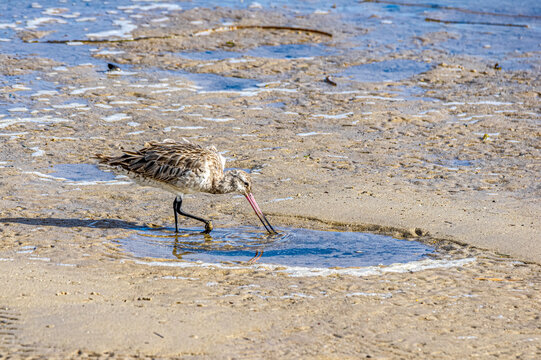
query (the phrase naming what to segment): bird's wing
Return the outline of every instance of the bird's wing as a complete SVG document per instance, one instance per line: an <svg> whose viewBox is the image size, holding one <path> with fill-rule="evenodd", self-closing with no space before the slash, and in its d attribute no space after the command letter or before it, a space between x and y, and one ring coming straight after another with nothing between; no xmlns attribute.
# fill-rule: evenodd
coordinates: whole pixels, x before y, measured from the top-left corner
<svg viewBox="0 0 541 360"><path fill-rule="evenodd" d="M221 168L221 172L223 172L225 168L226 160L217 150L214 146L209 146L211 147L207 147L207 150L214 153L216 158L219 159L219 164L214 164L217 166L220 168Z"/></svg>
<svg viewBox="0 0 541 360"><path fill-rule="evenodd" d="M119 166L128 171L134 173L139 174L145 177L168 183L173 183L180 177L190 172L197 176L209 172L207 171L223 173L223 169L218 153L204 148L198 145L190 143L152 143L146 143L144 148L134 152L126 151L122 155L101 161L111 166Z"/></svg>

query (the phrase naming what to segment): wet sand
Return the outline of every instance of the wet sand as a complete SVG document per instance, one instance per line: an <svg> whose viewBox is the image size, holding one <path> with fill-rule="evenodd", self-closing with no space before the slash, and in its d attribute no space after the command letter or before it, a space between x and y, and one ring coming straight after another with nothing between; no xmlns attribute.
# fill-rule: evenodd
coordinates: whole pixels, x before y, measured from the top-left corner
<svg viewBox="0 0 541 360"><path fill-rule="evenodd" d="M29 75L23 84L2 84L4 105L11 111L0 119L0 234L0 354L7 358L364 358L541 358L540 298L541 274L539 178L539 62L530 70L496 69L493 63L465 55L452 55L432 50L401 52L397 55L365 49L349 50L347 36L351 28L330 16L298 17L297 26L333 30L333 46L344 51L336 55L293 59L246 57L235 60L188 59L174 53L197 51L245 51L254 47L296 43L323 44L329 41L323 34L255 29L219 32L193 37L194 32L211 28L223 17L246 19L244 24L284 24L288 19L279 12L195 9L174 14L168 25L135 30L134 36L180 35L174 38L100 45L102 65L77 65L1 53L0 73ZM457 266L363 276L341 275L295 277L263 265L226 267L180 266L178 262L135 259L114 240L127 238L137 226L172 225L171 196L158 190L138 187L120 178L103 183L61 180L52 176L54 164L93 164L92 154L138 148L148 140L182 139L215 146L228 158L228 167L256 170L254 193L273 225L326 230L370 231L433 244L452 259L471 259ZM190 212L209 215L217 227L259 224L244 199L227 196L193 195L185 201ZM341 72L361 64L409 59L430 68L389 82L367 82ZM33 77L61 87L56 94L32 90ZM425 35L420 41L431 43L455 36L449 31ZM125 73L106 73L107 62L118 63ZM225 76L220 82L206 74ZM329 74L337 86L324 81Z"/></svg>

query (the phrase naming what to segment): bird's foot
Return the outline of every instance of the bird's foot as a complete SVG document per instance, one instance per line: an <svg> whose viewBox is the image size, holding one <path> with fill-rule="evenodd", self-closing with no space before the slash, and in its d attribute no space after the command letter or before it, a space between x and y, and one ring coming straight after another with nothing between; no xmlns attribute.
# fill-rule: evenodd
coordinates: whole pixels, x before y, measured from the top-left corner
<svg viewBox="0 0 541 360"><path fill-rule="evenodd" d="M213 226L211 221L209 219L209 221L205 223L205 231L203 233L207 234L211 232L213 230Z"/></svg>

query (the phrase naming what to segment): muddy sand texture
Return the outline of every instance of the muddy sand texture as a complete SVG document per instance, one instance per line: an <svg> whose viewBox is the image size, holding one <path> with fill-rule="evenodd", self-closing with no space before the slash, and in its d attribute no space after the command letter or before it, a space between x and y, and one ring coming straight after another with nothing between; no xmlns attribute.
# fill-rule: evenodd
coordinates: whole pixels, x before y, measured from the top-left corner
<svg viewBox="0 0 541 360"><path fill-rule="evenodd" d="M334 56L294 59L246 58L244 62L188 60L172 52L227 49L232 43L239 52L260 45L291 43L326 43L347 50L347 27L331 20L298 19L299 26L333 28L333 40L318 34L250 29L207 34L203 36L102 45L123 50L123 54L103 56L103 67L66 65L66 71L52 70L60 64L48 60L1 54L0 71L6 75L14 71L32 74L62 85L58 94L32 96L27 115L3 117L1 142L0 257L0 354L8 358L163 358L439 358L541 358L539 210L539 71L502 71L483 60L431 51L403 52L396 56L377 51L353 50ZM161 191L124 184L78 186L45 177L55 164L93 163L90 155L137 148L147 141L182 138L228 151L229 167L258 169L254 193L274 225L326 229L334 228L387 233L400 237L445 240L453 257L476 259L458 267L371 276L290 277L262 266L231 269L142 265L124 253L114 240L128 236L137 225L172 224L171 196ZM244 199L199 195L186 199L189 211L211 217L216 226L258 223ZM359 82L340 74L343 70L366 63L398 58L430 64L430 70L393 82ZM203 31L226 10L197 10L180 13L169 28L149 28L135 36ZM204 90L185 72L258 80L256 90ZM4 101L14 108L25 99L17 87L3 84ZM113 62L137 74L121 76L105 73L107 62ZM279 14L259 13L254 23L286 23ZM198 27L187 27L190 19L203 18L210 19ZM438 33L422 41L441 41L447 34ZM323 80L332 74L337 87Z"/></svg>

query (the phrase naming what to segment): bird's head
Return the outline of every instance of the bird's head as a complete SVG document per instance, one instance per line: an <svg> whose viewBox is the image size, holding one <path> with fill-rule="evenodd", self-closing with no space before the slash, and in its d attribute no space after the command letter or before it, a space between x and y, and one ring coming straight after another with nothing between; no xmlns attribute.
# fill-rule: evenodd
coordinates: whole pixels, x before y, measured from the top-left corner
<svg viewBox="0 0 541 360"><path fill-rule="evenodd" d="M235 192L244 195L252 207L254 211L264 226L267 231L271 234L275 234L277 233L271 225L259 207L252 193L252 182L249 174L244 171L240 170L231 170L227 172L227 176L229 179L230 192Z"/></svg>
<svg viewBox="0 0 541 360"><path fill-rule="evenodd" d="M230 185L232 189L232 192L239 193L243 195L250 194L252 191L252 182L251 178L247 172L240 170L231 170L229 172L231 181Z"/></svg>

